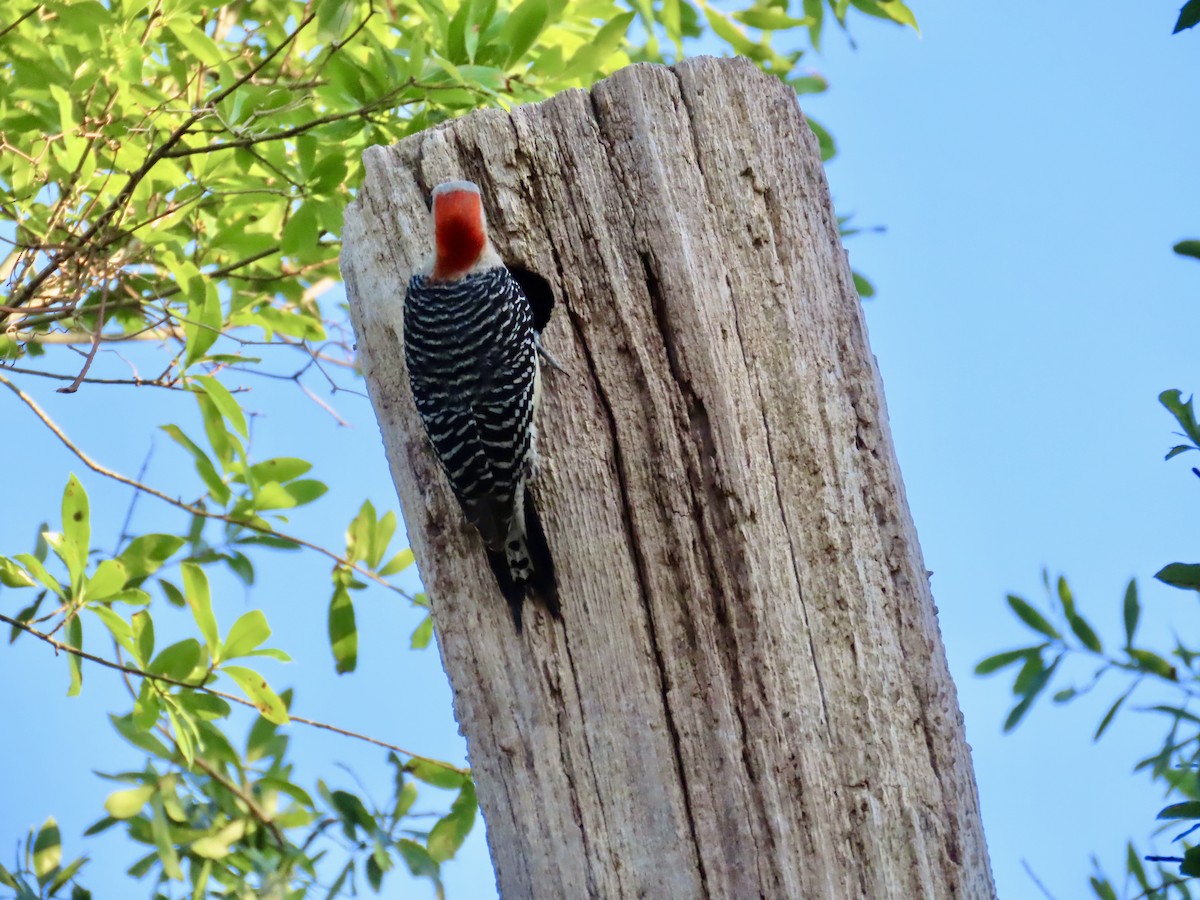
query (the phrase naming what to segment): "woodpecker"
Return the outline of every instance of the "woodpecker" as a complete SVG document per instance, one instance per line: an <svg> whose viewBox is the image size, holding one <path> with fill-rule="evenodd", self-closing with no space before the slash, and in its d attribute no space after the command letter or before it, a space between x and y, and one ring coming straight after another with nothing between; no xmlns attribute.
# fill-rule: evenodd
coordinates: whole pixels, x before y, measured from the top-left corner
<svg viewBox="0 0 1200 900"><path fill-rule="evenodd" d="M485 545L489 564L510 607L516 630L521 631L523 603L528 596L537 599L555 617L561 616L553 563L528 486L536 466L536 407L540 391L539 332L548 319L553 297L544 279L520 269L520 283L503 263L489 240L479 187L470 181L453 181L438 185L433 192L432 216L436 250L409 282L404 305L404 339L406 362L415 403L435 453L467 520L479 531ZM522 288L523 282L536 294L535 307Z"/></svg>

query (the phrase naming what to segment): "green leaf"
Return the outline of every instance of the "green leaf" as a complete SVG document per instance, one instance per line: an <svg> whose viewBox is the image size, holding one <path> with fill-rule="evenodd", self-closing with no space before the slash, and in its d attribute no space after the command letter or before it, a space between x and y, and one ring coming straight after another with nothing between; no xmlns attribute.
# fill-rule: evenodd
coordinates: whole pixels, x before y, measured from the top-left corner
<svg viewBox="0 0 1200 900"><path fill-rule="evenodd" d="M86 595L88 600L98 601L109 598L123 589L128 579L128 575L122 563L115 559L108 559L100 562L92 576L86 580Z"/></svg>
<svg viewBox="0 0 1200 900"><path fill-rule="evenodd" d="M219 67L223 61L223 56L217 44L201 29L182 23L178 23L167 25L171 32L184 48L189 53L207 66L214 67Z"/></svg>
<svg viewBox="0 0 1200 900"><path fill-rule="evenodd" d="M336 41L348 32L352 24L356 5L355 0L326 0L318 5L317 28L317 37L324 42Z"/></svg>
<svg viewBox="0 0 1200 900"><path fill-rule="evenodd" d="M509 50L504 66L509 67L522 60L545 26L549 10L547 0L524 0L509 15L499 35L499 41L508 46ZM415 71L414 76L420 75Z"/></svg>
<svg viewBox="0 0 1200 900"><path fill-rule="evenodd" d="M292 215L284 227L281 240L281 248L283 253L289 256L302 258L307 260L317 249L319 230L316 207L312 204L305 202Z"/></svg>
<svg viewBox="0 0 1200 900"><path fill-rule="evenodd" d="M76 696L81 692L82 678L81 658L73 653L67 653L71 680L67 696ZM82 648L82 621L78 613L70 616L66 628L66 644L78 650Z"/></svg>
<svg viewBox="0 0 1200 900"><path fill-rule="evenodd" d="M280 457L267 460L250 467L250 472L253 480L260 483L274 481L282 484L300 477L312 469L312 464L302 459Z"/></svg>
<svg viewBox="0 0 1200 900"><path fill-rule="evenodd" d="M117 819L128 819L138 815L146 804L156 791L156 787L151 784L115 792L109 795L104 804L104 808L109 815Z"/></svg>
<svg viewBox="0 0 1200 900"><path fill-rule="evenodd" d="M173 695L163 693L162 698L164 707L170 724L170 732L173 736L180 755L183 759L186 767L190 768L194 765L195 751L195 743L198 737L194 724L188 719L181 715ZM178 805L177 798L170 794L164 793L162 798L165 806L169 801L174 807ZM172 817L178 821L186 818L182 813L176 817L169 806L167 808Z"/></svg>
<svg viewBox="0 0 1200 900"><path fill-rule="evenodd" d="M737 53L749 57L753 57L757 50L755 43L723 13L712 7L704 0L698 0L710 27L717 36L726 43Z"/></svg>
<svg viewBox="0 0 1200 900"><path fill-rule="evenodd" d="M401 838L396 845L397 849L414 877L420 877L430 878L436 881L440 878L440 867L438 863L422 845L408 838Z"/></svg>
<svg viewBox="0 0 1200 900"><path fill-rule="evenodd" d="M1200 0L1188 0L1181 9L1172 33L1176 34L1184 30L1189 29L1200 23ZM1200 256L1200 241L1182 243L1194 243L1198 245L1198 251L1195 255ZM1197 874L1190 872L1186 872L1183 874Z"/></svg>
<svg viewBox="0 0 1200 900"><path fill-rule="evenodd" d="M242 437L248 439L249 435L247 424L241 407L230 392L214 377L206 375L194 376L192 380L200 383L209 398L224 417Z"/></svg>
<svg viewBox="0 0 1200 900"><path fill-rule="evenodd" d="M1007 602L1019 618L1030 628L1056 641L1061 641L1061 635L1039 612L1026 601L1015 595L1008 595Z"/></svg>
<svg viewBox="0 0 1200 900"><path fill-rule="evenodd" d="M217 286L190 263L184 263L171 268L187 299L187 315L183 322L186 341L185 368L203 357L220 336L223 320L222 310Z"/></svg>
<svg viewBox="0 0 1200 900"><path fill-rule="evenodd" d="M1013 730L1031 707L1033 703L1049 682L1062 658L1061 654L1049 667L1035 675L1023 692L1023 697L1010 712L1004 723L1003 730L1006 733Z"/></svg>
<svg viewBox="0 0 1200 900"><path fill-rule="evenodd" d="M284 492L291 498L292 506L301 506L312 502L318 499L328 491L327 485L322 482L311 479L301 479L282 486Z"/></svg>
<svg viewBox="0 0 1200 900"><path fill-rule="evenodd" d="M34 842L33 863L34 872L40 884L44 884L52 872L59 867L62 858L61 835L55 819L52 815L47 819L39 830Z"/></svg>
<svg viewBox="0 0 1200 900"><path fill-rule="evenodd" d="M1158 820L1171 819L1200 819L1200 801L1193 800L1179 803L1172 804L1162 809L1157 816Z"/></svg>
<svg viewBox="0 0 1200 900"><path fill-rule="evenodd" d="M61 599L66 600L67 593L54 577L50 575L41 561L31 554L17 554L12 558L18 563L41 584L49 589ZM44 531L42 537L47 536Z"/></svg>
<svg viewBox="0 0 1200 900"><path fill-rule="evenodd" d="M1190 877L1194 877L1200 875L1200 847L1193 847L1186 850L1184 854L1184 861L1180 865L1180 874Z"/></svg>
<svg viewBox="0 0 1200 900"><path fill-rule="evenodd" d="M169 646L160 652L149 665L147 671L153 674L163 675L177 681L185 681L194 671L199 664L202 656L202 646L193 638L187 638Z"/></svg>
<svg viewBox="0 0 1200 900"><path fill-rule="evenodd" d="M975 674L981 676L991 674L1015 663L1027 659L1032 655L1038 655L1048 644L1003 652L984 659L975 668Z"/></svg>
<svg viewBox="0 0 1200 900"><path fill-rule="evenodd" d="M425 759L412 759L405 765L405 771L411 774L419 780L438 788L460 790L470 777L447 763Z"/></svg>
<svg viewBox="0 0 1200 900"><path fill-rule="evenodd" d="M342 674L354 671L356 667L358 646L356 619L352 599L348 590L343 585L337 585L332 596L328 614L328 628L331 647L335 660L337 673Z"/></svg>
<svg viewBox="0 0 1200 900"><path fill-rule="evenodd" d="M227 504L231 497L230 489L222 480L209 456L197 445L176 425L168 424L159 427L192 455L197 473L209 491L214 500L223 506Z"/></svg>
<svg viewBox="0 0 1200 900"><path fill-rule="evenodd" d="M1132 692L1135 685L1125 691L1110 707L1099 724L1093 736L1093 742L1098 741L1109 726L1126 699Z"/></svg>
<svg viewBox="0 0 1200 900"><path fill-rule="evenodd" d="M132 655L134 651L133 635L131 625L122 618L107 605L98 604L87 607L88 611L99 618L121 646Z"/></svg>
<svg viewBox="0 0 1200 900"><path fill-rule="evenodd" d="M1193 405L1193 398L1189 397L1186 402L1182 400L1182 396L1180 391L1174 389L1161 392L1159 396L1159 402L1173 415L1185 434L1196 444L1200 446L1200 426L1197 422Z"/></svg>
<svg viewBox="0 0 1200 900"><path fill-rule="evenodd" d="M1140 608L1136 580L1131 578L1125 593L1123 609L1124 623L1127 647L1132 644L1138 625L1140 617Z"/></svg>
<svg viewBox="0 0 1200 900"><path fill-rule="evenodd" d="M468 780L464 784L452 806L450 812L436 823L430 833L427 843L430 856L438 862L444 862L454 856L473 827L478 807L473 783Z"/></svg>
<svg viewBox="0 0 1200 900"><path fill-rule="evenodd" d="M777 9L765 8L750 8L733 14L734 19L750 27L766 31L783 30L798 27L806 27L814 23L811 18L795 18Z"/></svg>
<svg viewBox="0 0 1200 900"><path fill-rule="evenodd" d="M183 592L175 585L171 582L165 579L157 579L164 594L165 599L172 605L178 608L184 608L187 604Z"/></svg>
<svg viewBox="0 0 1200 900"><path fill-rule="evenodd" d="M145 667L153 655L155 642L153 621L148 611L140 611L132 615L131 624L136 658L141 666Z"/></svg>
<svg viewBox="0 0 1200 900"><path fill-rule="evenodd" d="M90 547L90 517L88 497L82 485L73 474L69 478L62 501L63 535L69 543L71 558L63 558L74 579L81 575L86 564Z"/></svg>
<svg viewBox="0 0 1200 900"><path fill-rule="evenodd" d="M1154 577L1164 583L1181 589L1200 590L1200 564L1194 564L1172 563L1161 569Z"/></svg>
<svg viewBox="0 0 1200 900"><path fill-rule="evenodd" d="M1160 656L1150 651L1130 647L1127 652L1138 664L1142 670L1171 681L1177 681L1177 675L1173 666Z"/></svg>
<svg viewBox="0 0 1200 900"><path fill-rule="evenodd" d="M200 566L186 562L181 564L181 570L186 601L207 645L214 664L220 660L219 650L220 646L218 626L212 609L209 585L206 574Z"/></svg>
<svg viewBox="0 0 1200 900"><path fill-rule="evenodd" d="M807 123L814 134L817 138L822 162L828 162L836 156L837 150L836 145L832 136L822 125L811 117L807 117Z"/></svg>
<svg viewBox="0 0 1200 900"><path fill-rule="evenodd" d="M171 837L169 824L160 798L156 796L152 800L153 813L151 820L151 833L158 852L158 856L165 878L182 881L184 877L179 862Z"/></svg>
<svg viewBox="0 0 1200 900"><path fill-rule="evenodd" d="M374 854L366 858L365 869L368 882L374 892L378 893L382 885L383 871L375 855Z"/></svg>
<svg viewBox="0 0 1200 900"><path fill-rule="evenodd" d="M410 645L412 649L425 649L429 644L433 636L433 623L432 616L427 614L421 622L413 632L410 639Z"/></svg>
<svg viewBox="0 0 1200 900"><path fill-rule="evenodd" d="M414 561L414 555L411 548L407 548L397 553L378 573L381 577L385 577L397 574L412 565Z"/></svg>
<svg viewBox="0 0 1200 900"><path fill-rule="evenodd" d="M37 583L34 578L12 560L5 557L0 557L0 584L13 588L19 588L33 586Z"/></svg>
<svg viewBox="0 0 1200 900"><path fill-rule="evenodd" d="M89 860L85 857L79 857L63 868L53 878L47 888L47 896L53 898L61 888L67 884ZM76 897L76 891L81 890L78 885L75 885L72 892L72 897ZM83 891L84 894L90 895L87 891Z"/></svg>
<svg viewBox="0 0 1200 900"><path fill-rule="evenodd" d="M275 724L286 724L289 720L286 708L279 696L274 693L262 676L250 669L236 666L223 666L220 671L234 680L253 703L263 717Z"/></svg>
<svg viewBox="0 0 1200 900"><path fill-rule="evenodd" d="M241 615L228 632L221 654L221 659L231 659L248 655L266 640L270 636L271 632L264 613L256 609Z"/></svg>
<svg viewBox="0 0 1200 900"><path fill-rule="evenodd" d="M619 46L624 42L626 33L637 13L628 12L613 17L596 34L589 43L584 44L574 55L560 76L564 81L592 74L611 57Z"/></svg>
<svg viewBox="0 0 1200 900"><path fill-rule="evenodd" d="M376 832L377 825L375 819L368 811L360 799L355 795L346 791L338 790L331 793L328 798L342 821L347 837L352 840L356 840L356 828L362 828L366 834L370 835Z"/></svg>
<svg viewBox="0 0 1200 900"><path fill-rule="evenodd" d="M196 839L191 843L190 848L193 853L204 858L216 860L223 859L230 854L230 845L242 839L246 831L246 821L240 819L229 823L215 833Z"/></svg>
<svg viewBox="0 0 1200 900"><path fill-rule="evenodd" d="M1090 624L1080 615L1076 613L1068 616L1068 622L1073 632L1086 648L1096 654L1102 653L1102 644L1098 636Z"/></svg>
<svg viewBox="0 0 1200 900"><path fill-rule="evenodd" d="M862 12L877 18L890 20L898 24L910 26L919 33L919 29L915 17L909 8L900 0L850 0L850 4Z"/></svg>
<svg viewBox="0 0 1200 900"><path fill-rule="evenodd" d="M1089 880L1092 889L1098 900L1118 900L1115 890L1111 884L1107 879L1091 876Z"/></svg>

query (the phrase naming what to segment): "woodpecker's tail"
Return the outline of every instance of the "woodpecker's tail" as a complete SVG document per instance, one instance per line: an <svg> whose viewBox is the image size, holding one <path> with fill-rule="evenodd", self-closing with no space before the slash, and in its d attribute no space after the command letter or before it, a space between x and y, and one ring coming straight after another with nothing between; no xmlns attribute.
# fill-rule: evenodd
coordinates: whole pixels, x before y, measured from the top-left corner
<svg viewBox="0 0 1200 900"><path fill-rule="evenodd" d="M488 561L501 590L509 604L517 632L521 631L524 599L531 597L542 604L554 618L561 618L561 608L553 562L540 520L531 497L526 493L524 500L524 529L513 534L503 550L487 549Z"/></svg>

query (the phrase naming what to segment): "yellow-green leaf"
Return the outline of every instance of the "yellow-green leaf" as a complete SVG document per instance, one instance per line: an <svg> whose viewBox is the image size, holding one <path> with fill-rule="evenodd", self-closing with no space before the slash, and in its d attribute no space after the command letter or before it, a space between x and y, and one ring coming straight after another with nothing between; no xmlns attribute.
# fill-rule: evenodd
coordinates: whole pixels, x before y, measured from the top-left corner
<svg viewBox="0 0 1200 900"><path fill-rule="evenodd" d="M151 785L143 785L135 788L114 792L105 800L104 807L108 814L117 819L127 819L137 815L143 808L155 791L155 787Z"/></svg>
<svg viewBox="0 0 1200 900"><path fill-rule="evenodd" d="M264 718L275 724L286 724L289 720L285 705L260 674L247 668L235 666L223 666L220 671L227 675L235 681L255 706Z"/></svg>

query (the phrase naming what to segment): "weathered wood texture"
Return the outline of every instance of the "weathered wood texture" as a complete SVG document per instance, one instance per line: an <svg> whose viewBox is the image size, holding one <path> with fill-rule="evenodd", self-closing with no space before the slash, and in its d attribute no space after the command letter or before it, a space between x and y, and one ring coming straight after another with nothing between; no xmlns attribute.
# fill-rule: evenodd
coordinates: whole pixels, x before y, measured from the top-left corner
<svg viewBox="0 0 1200 900"><path fill-rule="evenodd" d="M698 59L672 67L631 66L594 87L514 110L482 112L366 154L366 184L346 215L342 263L363 367L420 569L433 602L440 646L477 781L502 897L508 898L985 898L994 895L968 750L923 565L889 435L883 397L816 146L790 90L744 61ZM478 181L500 254L547 275L560 301L545 341L570 374L546 373L539 422L543 460L536 493L558 569L564 613L561 625L530 610L524 635L516 635L474 533L465 525L425 442L404 374L400 312L407 276L431 246L426 209L432 186L457 177Z"/></svg>

